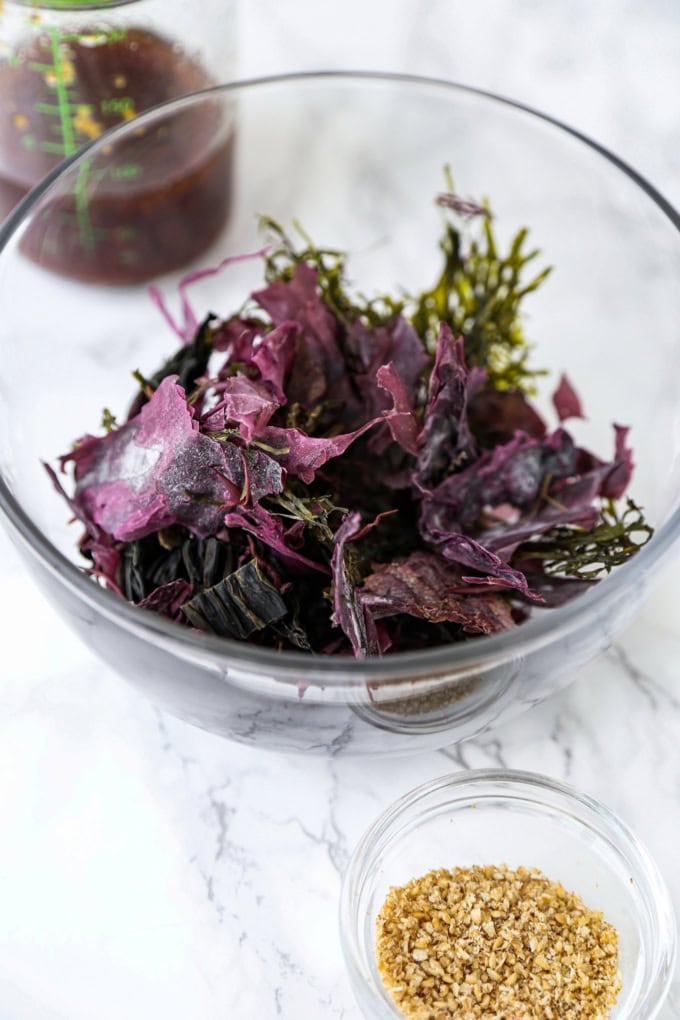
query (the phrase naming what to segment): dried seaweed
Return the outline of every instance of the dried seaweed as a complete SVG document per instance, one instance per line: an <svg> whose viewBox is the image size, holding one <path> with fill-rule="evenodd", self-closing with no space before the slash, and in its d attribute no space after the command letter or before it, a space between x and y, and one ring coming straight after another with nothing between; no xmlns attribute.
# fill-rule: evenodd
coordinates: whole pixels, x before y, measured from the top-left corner
<svg viewBox="0 0 680 1020"><path fill-rule="evenodd" d="M229 638L323 654L376 655L465 640L515 626L527 618L533 605L558 606L634 555L653 531L634 501L618 508L634 469L627 428L615 424L612 459L604 460L579 445L562 423L584 413L572 381L562 376L552 396L558 425L551 429L530 399L542 373L530 364L531 347L524 332L524 299L545 281L550 270L529 271L538 254L522 228L501 254L489 206L457 195L451 181L438 201L445 218L441 247L445 264L433 285L413 294L364 296L347 287L345 253L316 246L298 225L298 244L272 219L263 223L275 243L255 256L263 258L264 286L222 319L210 313L200 323L187 299L187 286L213 269L191 274L179 285L185 325L177 327L156 291L153 298L184 344L148 379L135 372L140 388L123 425L105 409L100 436L84 435L60 461L74 472L74 495L67 495L50 467L52 482L87 530L79 545L97 579L132 602L181 623Z"/></svg>
<svg viewBox="0 0 680 1020"><path fill-rule="evenodd" d="M512 560L526 569L535 569L538 564L548 577L567 577L587 581L596 579L624 563L649 541L654 529L645 521L641 508L629 497L623 510L619 509L613 500L607 499L601 507L598 523L590 530L571 526L558 526L549 530L539 538L519 546Z"/></svg>
<svg viewBox="0 0 680 1020"><path fill-rule="evenodd" d="M198 628L219 635L242 640L249 638L253 633L283 619L288 614L288 608L280 593L264 575L256 560L251 560L216 584L195 595L181 607L190 622Z"/></svg>

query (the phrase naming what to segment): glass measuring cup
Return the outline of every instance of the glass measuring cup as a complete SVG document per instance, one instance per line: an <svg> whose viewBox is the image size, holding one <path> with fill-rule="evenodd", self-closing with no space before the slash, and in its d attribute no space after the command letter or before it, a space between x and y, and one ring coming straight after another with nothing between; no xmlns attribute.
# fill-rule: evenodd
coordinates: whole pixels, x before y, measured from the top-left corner
<svg viewBox="0 0 680 1020"><path fill-rule="evenodd" d="M60 0L30 5L21 0L8 0L0 9L0 213L4 214L62 160L111 127L133 120L143 110L226 79L233 68L233 0L201 0L200 18L188 0ZM42 262L52 247L51 269L85 279L116 283L138 282L186 263L208 245L223 222L228 205L225 166L231 154L231 126L206 113L201 124L188 126L180 113L156 124L156 145L141 136L98 155L96 164L84 161L73 192L42 212L42 227L50 226L51 244L40 234ZM156 219L176 224L170 239L151 228L148 214L142 231L139 226L139 209L156 208ZM35 246L28 237L24 248L30 255Z"/></svg>

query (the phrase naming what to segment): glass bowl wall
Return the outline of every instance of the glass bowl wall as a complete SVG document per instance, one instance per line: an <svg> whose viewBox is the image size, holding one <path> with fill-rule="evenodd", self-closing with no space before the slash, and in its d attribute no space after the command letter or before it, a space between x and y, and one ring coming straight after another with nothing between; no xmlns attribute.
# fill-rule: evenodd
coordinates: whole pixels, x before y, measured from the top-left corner
<svg viewBox="0 0 680 1020"><path fill-rule="evenodd" d="M158 704L201 727L241 740L277 749L331 753L398 753L451 744L559 690L631 620L680 533L680 372L673 371L680 343L680 236L677 217L652 188L610 155L559 124L507 101L455 85L408 78L340 73L292 76L227 86L165 105L103 138L32 193L0 232L0 351L0 505L36 579L54 604L94 651ZM111 144L147 146L150 161L156 159L157 127L170 117L180 117L187 143L205 144L205 122L220 124L224 191L220 210L231 209L217 240L192 263L197 268L262 246L257 217L265 213L288 227L295 218L319 244L348 250L351 278L364 293L427 286L438 271L441 218L432 199L444 186L443 167L450 165L460 195L489 198L502 243L524 224L554 272L541 290L527 300L527 333L535 346L534 363L551 370L538 402L552 423L549 396L564 369L581 395L589 418L570 427L578 440L608 458L613 451L612 422L630 425L636 465L631 492L657 530L647 548L586 595L561 609L540 613L516 631L441 649L362 662L270 652L181 629L102 590L84 574L74 546L79 533L41 466L67 449L75 436L98 429L103 406L121 415L129 403L132 369L150 374L174 349L175 339L144 287L84 283L52 273L55 237L38 230L46 209L77 193L84 166L104 166ZM261 279L259 263L251 260L195 284L190 294L197 312L230 313ZM173 314L178 314L177 272L157 281ZM152 205L135 204L135 229L160 222ZM183 204L170 202L165 213L183 230ZM95 208L101 176L88 174L89 200Z"/></svg>

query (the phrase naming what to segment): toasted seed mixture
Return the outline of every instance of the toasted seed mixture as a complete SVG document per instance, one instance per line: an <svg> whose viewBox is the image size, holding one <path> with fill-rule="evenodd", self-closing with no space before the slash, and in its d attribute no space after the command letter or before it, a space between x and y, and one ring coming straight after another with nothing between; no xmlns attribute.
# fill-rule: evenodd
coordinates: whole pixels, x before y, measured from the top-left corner
<svg viewBox="0 0 680 1020"><path fill-rule="evenodd" d="M377 920L376 956L383 983L402 1013L410 1020L594 1020L607 1018L621 988L618 960L618 934L599 911L590 910L577 895L545 877L539 870L519 867L516 871L504 865L434 870L399 887L391 887Z"/></svg>

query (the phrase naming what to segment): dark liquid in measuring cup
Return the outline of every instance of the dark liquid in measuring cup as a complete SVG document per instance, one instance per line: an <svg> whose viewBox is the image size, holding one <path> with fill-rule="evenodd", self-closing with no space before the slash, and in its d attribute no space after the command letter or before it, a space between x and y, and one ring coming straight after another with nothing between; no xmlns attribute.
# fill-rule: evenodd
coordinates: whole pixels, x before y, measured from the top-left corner
<svg viewBox="0 0 680 1020"><path fill-rule="evenodd" d="M191 262L215 239L225 221L229 209L232 136L223 105L211 98L188 109L162 115L144 127L133 128L136 114L154 105L210 85L205 71L170 42L148 31L129 29L117 35L79 34L77 41L42 34L0 66L0 201L12 205L62 160L108 128L130 120L133 126L122 140L114 139L71 170L68 182L46 194L22 240L22 250L42 266L79 279L109 283L138 283Z"/></svg>

